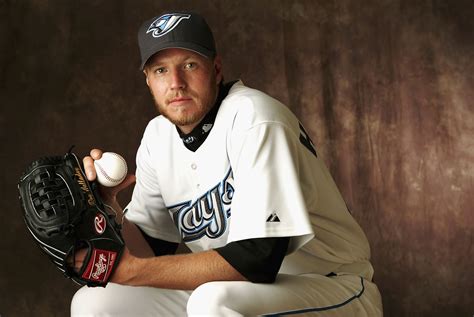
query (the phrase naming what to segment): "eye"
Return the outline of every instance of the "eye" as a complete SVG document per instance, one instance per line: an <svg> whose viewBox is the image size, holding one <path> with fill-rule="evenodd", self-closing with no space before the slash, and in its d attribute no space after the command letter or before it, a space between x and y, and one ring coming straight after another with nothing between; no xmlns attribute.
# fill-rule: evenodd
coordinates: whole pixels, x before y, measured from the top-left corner
<svg viewBox="0 0 474 317"><path fill-rule="evenodd" d="M193 62L189 62L185 64L185 69L193 69L197 67L197 64Z"/></svg>
<svg viewBox="0 0 474 317"><path fill-rule="evenodd" d="M154 71L154 73L158 74L162 74L166 72L166 69L163 67L157 67Z"/></svg>

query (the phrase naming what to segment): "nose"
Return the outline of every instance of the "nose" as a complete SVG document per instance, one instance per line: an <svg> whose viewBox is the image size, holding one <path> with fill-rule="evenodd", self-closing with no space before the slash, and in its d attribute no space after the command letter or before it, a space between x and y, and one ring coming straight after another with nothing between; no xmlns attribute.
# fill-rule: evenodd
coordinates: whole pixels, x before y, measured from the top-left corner
<svg viewBox="0 0 474 317"><path fill-rule="evenodd" d="M174 89L181 89L185 88L186 84L186 79L185 81L184 74L178 69L172 72L170 80L171 80L171 88Z"/></svg>

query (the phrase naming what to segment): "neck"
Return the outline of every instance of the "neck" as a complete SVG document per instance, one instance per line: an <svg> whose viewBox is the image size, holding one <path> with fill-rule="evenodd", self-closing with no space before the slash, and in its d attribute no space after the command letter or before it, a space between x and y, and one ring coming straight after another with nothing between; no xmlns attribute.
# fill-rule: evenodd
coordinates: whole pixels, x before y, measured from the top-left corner
<svg viewBox="0 0 474 317"><path fill-rule="evenodd" d="M186 148L193 152L197 150L200 146L205 141L211 130L214 124L221 103L228 93L229 90L233 83L228 85L221 84L219 87L219 93L213 106L200 120L197 124L186 126L178 126L176 127L180 137L182 140Z"/></svg>
<svg viewBox="0 0 474 317"><path fill-rule="evenodd" d="M177 126L178 129L184 134L188 134L201 122L203 118L202 117L200 121L196 123L191 125L181 126Z"/></svg>
<svg viewBox="0 0 474 317"><path fill-rule="evenodd" d="M222 91L221 86L223 85L222 81L219 85L214 97L212 103L213 106L209 108L207 112L195 123L188 125L177 125L177 128L184 134L188 134L192 132L194 128L200 124L202 120L206 117L209 112L213 110L213 109L216 105L216 102L218 98L221 91Z"/></svg>

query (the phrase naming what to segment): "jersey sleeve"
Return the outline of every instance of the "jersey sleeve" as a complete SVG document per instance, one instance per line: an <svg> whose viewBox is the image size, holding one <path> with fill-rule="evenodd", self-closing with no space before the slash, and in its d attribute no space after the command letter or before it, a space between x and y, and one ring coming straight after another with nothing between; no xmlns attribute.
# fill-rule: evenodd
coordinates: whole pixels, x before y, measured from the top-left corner
<svg viewBox="0 0 474 317"><path fill-rule="evenodd" d="M248 280L254 283L273 283L281 266L283 260L286 254L290 238L286 237L280 237L276 238L266 238L242 240L229 243L223 247L217 248L216 251L233 267Z"/></svg>
<svg viewBox="0 0 474 317"><path fill-rule="evenodd" d="M139 227L139 230L144 238L145 239L155 255L156 256L168 255L172 255L176 253L177 250L179 245L178 243L170 242L163 240L151 237L144 232Z"/></svg>
<svg viewBox="0 0 474 317"><path fill-rule="evenodd" d="M153 166L159 164L152 148L153 140L157 140L153 137L152 121L146 129L137 153L136 162L137 167L136 172L136 181L131 200L125 210L127 219L139 226L142 231L151 237L171 242L179 243L181 241L180 236L164 203L161 193L156 172Z"/></svg>
<svg viewBox="0 0 474 317"><path fill-rule="evenodd" d="M302 176L301 155L314 155L302 147L297 131L293 128L280 122L264 121L243 130L236 130L231 141L231 164L233 169L235 185L237 189L234 195L232 205L232 218L228 242L254 238L271 237L291 237L288 253L295 251L314 237L303 192ZM307 157L303 159L312 159Z"/></svg>

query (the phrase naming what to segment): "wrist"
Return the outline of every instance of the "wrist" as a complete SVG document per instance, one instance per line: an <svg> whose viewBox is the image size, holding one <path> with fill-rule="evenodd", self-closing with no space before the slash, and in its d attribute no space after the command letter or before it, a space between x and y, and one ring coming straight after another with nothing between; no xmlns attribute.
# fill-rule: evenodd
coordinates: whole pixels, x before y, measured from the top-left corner
<svg viewBox="0 0 474 317"><path fill-rule="evenodd" d="M108 201L103 201L103 203L107 212L110 214L115 215L115 220L118 224L122 225L124 220L124 213L121 207L118 203L117 201L107 202Z"/></svg>
<svg viewBox="0 0 474 317"><path fill-rule="evenodd" d="M101 195L101 198L103 203L111 206L115 209L115 207L119 205L116 196L109 196Z"/></svg>
<svg viewBox="0 0 474 317"><path fill-rule="evenodd" d="M122 255L119 263L110 281L116 283L124 285L128 285L133 286L138 274L141 270L141 263L140 259L132 255L127 248L125 248Z"/></svg>

